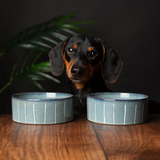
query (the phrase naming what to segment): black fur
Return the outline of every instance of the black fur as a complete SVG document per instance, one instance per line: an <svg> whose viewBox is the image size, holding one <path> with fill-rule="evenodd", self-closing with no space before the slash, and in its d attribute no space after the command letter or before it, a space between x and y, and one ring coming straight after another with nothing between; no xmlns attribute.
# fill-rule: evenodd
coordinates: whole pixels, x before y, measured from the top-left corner
<svg viewBox="0 0 160 160"><path fill-rule="evenodd" d="M66 41L62 42L57 46L52 49L49 54L51 64L51 68L53 75L57 76L61 74L65 64L67 75L70 81L70 92L74 95L75 99L75 110L81 113L86 113L86 98L88 93L96 92L111 91L106 87L105 82L114 83L118 78L122 70L123 63L119 56L103 41L99 39L91 37L77 36L70 36Z"/></svg>
<svg viewBox="0 0 160 160"><path fill-rule="evenodd" d="M84 88L80 90L77 90L71 80L70 83L70 93L74 95L75 110L80 113L86 113L86 100L87 94L95 92L110 92L112 91L108 89L105 84L101 74L101 71L99 71L89 80L88 81Z"/></svg>

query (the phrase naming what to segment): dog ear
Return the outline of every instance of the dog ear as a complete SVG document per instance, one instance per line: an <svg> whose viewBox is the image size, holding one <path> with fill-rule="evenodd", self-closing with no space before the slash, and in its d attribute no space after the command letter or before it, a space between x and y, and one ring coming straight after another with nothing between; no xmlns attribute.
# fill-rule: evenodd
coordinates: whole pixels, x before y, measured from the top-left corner
<svg viewBox="0 0 160 160"><path fill-rule="evenodd" d="M103 62L101 67L102 73L102 75L105 81L109 83L115 83L119 77L122 71L123 65L123 63L121 59L116 53L116 52L107 45L106 42L102 42L103 50Z"/></svg>
<svg viewBox="0 0 160 160"><path fill-rule="evenodd" d="M53 48L49 53L49 57L51 66L51 70L53 75L58 76L62 74L64 68L63 53L64 48L66 45L68 38L67 39L67 40L62 42Z"/></svg>

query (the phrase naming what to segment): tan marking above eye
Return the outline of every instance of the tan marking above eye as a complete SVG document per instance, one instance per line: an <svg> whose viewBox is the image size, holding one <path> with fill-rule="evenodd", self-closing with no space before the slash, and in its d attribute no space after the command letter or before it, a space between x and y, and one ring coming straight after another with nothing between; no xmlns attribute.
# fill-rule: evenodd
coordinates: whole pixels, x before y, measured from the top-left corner
<svg viewBox="0 0 160 160"><path fill-rule="evenodd" d="M94 48L93 47L89 47L88 50L90 53Z"/></svg>
<svg viewBox="0 0 160 160"><path fill-rule="evenodd" d="M77 45L75 44L73 44L73 48L76 49L77 49Z"/></svg>

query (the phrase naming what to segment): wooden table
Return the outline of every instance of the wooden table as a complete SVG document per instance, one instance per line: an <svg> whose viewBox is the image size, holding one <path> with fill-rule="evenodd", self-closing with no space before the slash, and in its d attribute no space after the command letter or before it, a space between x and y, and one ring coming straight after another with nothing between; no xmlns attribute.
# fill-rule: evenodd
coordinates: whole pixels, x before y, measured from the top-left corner
<svg viewBox="0 0 160 160"><path fill-rule="evenodd" d="M62 159L67 160L88 160L92 159L97 160L133 160L131 159L140 160L160 160L160 115L150 115L149 120L146 124L125 126L118 126L100 125L90 122L86 119L86 115L75 115L74 121L65 124L49 125L29 125L21 124L13 122L10 115L0 115L0 160L55 160L53 159L60 160Z"/></svg>

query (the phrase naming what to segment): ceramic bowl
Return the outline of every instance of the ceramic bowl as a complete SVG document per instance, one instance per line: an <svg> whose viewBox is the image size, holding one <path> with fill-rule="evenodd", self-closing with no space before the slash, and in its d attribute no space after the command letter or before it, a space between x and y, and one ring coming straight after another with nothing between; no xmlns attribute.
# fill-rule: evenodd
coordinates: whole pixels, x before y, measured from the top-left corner
<svg viewBox="0 0 160 160"><path fill-rule="evenodd" d="M148 113L148 96L143 94L131 93L103 92L105 93L92 93L87 96L87 118L89 121L98 123L102 124L121 125L131 125L143 123L147 121Z"/></svg>
<svg viewBox="0 0 160 160"><path fill-rule="evenodd" d="M66 93L54 93L48 92L50 93L42 92L31 92L27 93L23 93L15 94L12 97L12 117L13 121L21 123L32 124L55 124L68 122L72 120L73 118L73 95Z"/></svg>

